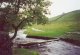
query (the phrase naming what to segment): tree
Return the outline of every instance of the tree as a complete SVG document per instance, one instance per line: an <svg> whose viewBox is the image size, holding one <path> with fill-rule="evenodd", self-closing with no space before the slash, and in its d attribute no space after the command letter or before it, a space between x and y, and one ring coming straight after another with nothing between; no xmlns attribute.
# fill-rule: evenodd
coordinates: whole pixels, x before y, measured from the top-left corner
<svg viewBox="0 0 80 55"><path fill-rule="evenodd" d="M46 16L43 14L47 14L47 9L46 9L50 4L51 3L44 0L0 0L0 55L12 55L12 49L13 43L12 42L15 37L16 37L18 29L22 26L23 28L24 24L23 26L24 22L26 24L27 23L28 24L32 23L37 22L40 20L44 20L43 16L44 17ZM12 38L9 37L9 32L14 29L15 30L14 34ZM41 23L43 22L38 22Z"/></svg>

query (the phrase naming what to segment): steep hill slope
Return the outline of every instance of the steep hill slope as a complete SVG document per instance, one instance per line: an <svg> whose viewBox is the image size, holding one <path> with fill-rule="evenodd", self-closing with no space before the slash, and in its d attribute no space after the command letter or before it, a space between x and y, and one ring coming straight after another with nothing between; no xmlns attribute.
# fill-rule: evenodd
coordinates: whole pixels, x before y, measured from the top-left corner
<svg viewBox="0 0 80 55"><path fill-rule="evenodd" d="M72 22L76 21L80 21L80 10L76 10L74 11L60 15L55 17L51 18L51 21L62 21L60 22L71 21L69 22L74 21Z"/></svg>

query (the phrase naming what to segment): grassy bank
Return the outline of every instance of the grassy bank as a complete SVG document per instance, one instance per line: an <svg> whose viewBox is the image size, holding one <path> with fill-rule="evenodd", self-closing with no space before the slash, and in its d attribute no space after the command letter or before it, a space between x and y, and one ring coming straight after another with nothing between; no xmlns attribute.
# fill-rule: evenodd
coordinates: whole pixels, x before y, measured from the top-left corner
<svg viewBox="0 0 80 55"><path fill-rule="evenodd" d="M49 37L55 37L65 34L67 32L72 31L71 27L70 26L75 23L71 22L63 22L65 23L61 22L60 23L58 22L56 23L52 23L44 25L34 25L28 28L28 30L26 27L27 32L26 30L25 33L32 36L42 36L46 37L44 36ZM36 31L32 30L32 28L35 28L41 30L43 31Z"/></svg>
<svg viewBox="0 0 80 55"><path fill-rule="evenodd" d="M21 48L17 48L13 50L13 55L39 55L36 51L32 51L25 49Z"/></svg>

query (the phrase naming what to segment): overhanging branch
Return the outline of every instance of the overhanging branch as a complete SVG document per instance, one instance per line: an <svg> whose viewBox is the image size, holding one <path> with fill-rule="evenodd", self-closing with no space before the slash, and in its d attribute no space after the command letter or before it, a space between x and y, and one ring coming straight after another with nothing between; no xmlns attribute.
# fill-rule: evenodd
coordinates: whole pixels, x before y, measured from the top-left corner
<svg viewBox="0 0 80 55"><path fill-rule="evenodd" d="M28 18L24 19L14 28L15 30L13 37L10 39L12 40L16 37L18 29L21 25L23 22L27 20L27 19ZM13 28L15 25L12 24Z"/></svg>

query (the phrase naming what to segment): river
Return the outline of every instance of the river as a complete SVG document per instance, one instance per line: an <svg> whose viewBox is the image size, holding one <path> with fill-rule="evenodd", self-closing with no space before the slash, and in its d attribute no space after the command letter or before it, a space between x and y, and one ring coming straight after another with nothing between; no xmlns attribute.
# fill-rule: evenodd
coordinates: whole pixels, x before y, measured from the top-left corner
<svg viewBox="0 0 80 55"><path fill-rule="evenodd" d="M38 47L34 46L36 47L31 47L31 51L32 50L38 51L40 55L80 55L80 46L78 46L68 43L64 41L58 40L60 41L56 41L52 40L51 42L47 42L46 44L38 45Z"/></svg>
<svg viewBox="0 0 80 55"><path fill-rule="evenodd" d="M38 51L40 55L80 55L80 46L74 45L73 44L64 41L66 41L58 40L56 41L54 39L50 41L51 42L41 43L41 44L37 44L35 45L33 44L33 46L29 48L30 50L35 50L35 51ZM32 43L32 42L42 42L43 41L43 42L48 40L34 39L34 38L26 38L26 42L31 42ZM19 32L18 32L19 35L21 35L23 38L24 36L26 36L26 35L24 35L22 36L23 32L20 31L20 34L19 34ZM22 33L22 34L21 33ZM24 38L23 39L24 39Z"/></svg>

